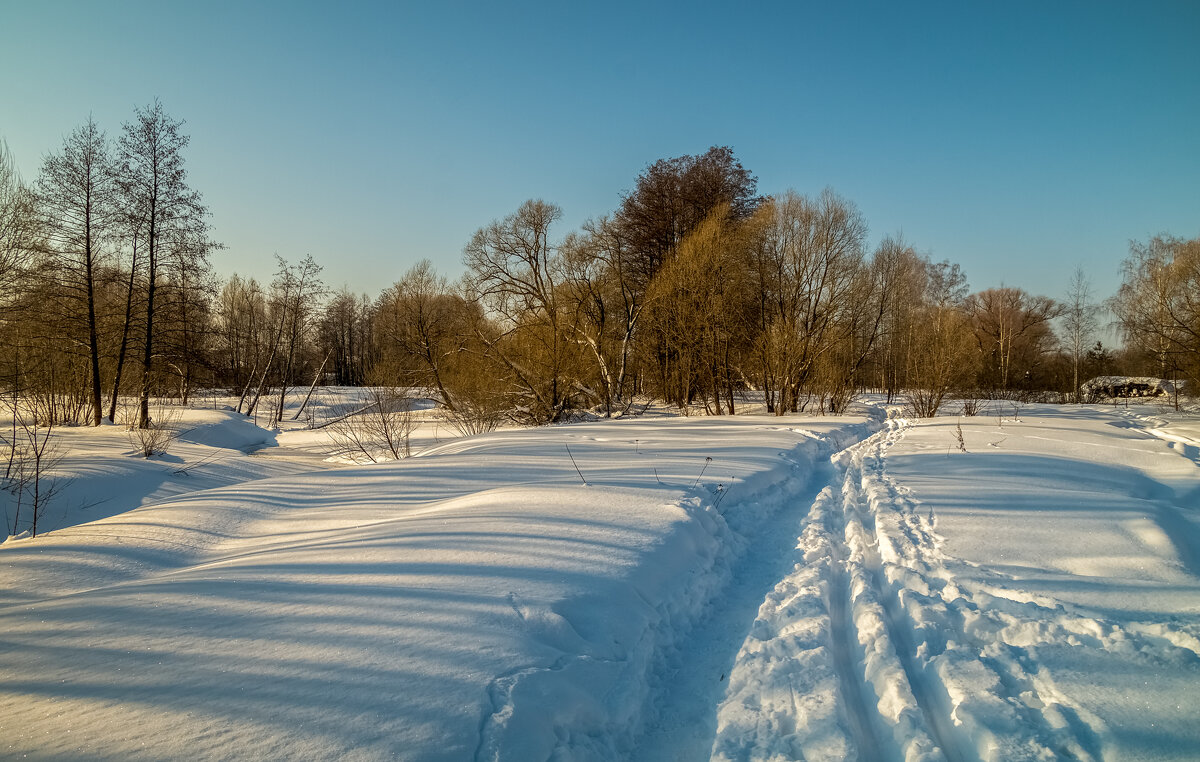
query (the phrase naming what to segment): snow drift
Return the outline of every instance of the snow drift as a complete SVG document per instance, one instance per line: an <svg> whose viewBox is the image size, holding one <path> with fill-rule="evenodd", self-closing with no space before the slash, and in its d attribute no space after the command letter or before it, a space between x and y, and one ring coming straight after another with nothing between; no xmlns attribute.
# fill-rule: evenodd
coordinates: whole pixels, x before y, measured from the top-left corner
<svg viewBox="0 0 1200 762"><path fill-rule="evenodd" d="M770 497L793 472L803 482L815 461L865 433L861 420L807 421L802 432L768 418L622 422L500 433L447 445L426 456L393 464L327 471L202 491L4 547L0 591L0 740L7 755L107 758L238 758L609 759L627 753L643 722L654 672L667 650L700 617L729 574L743 528L759 523L779 506Z"/></svg>

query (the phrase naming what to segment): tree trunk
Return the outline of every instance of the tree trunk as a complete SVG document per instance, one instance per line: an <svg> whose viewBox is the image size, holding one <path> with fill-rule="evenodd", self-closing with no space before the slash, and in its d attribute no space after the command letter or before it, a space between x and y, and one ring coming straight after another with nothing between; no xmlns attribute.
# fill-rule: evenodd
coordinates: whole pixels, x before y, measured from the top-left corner
<svg viewBox="0 0 1200 762"><path fill-rule="evenodd" d="M330 350L314 377L313 381L297 413L293 416L293 420L298 420L303 413L323 372L330 357L333 353L333 350Z"/></svg>
<svg viewBox="0 0 1200 762"><path fill-rule="evenodd" d="M147 305L141 391L139 405L138 429L146 429L150 428L149 401L152 377L153 343L153 324L156 288L156 268L155 213L152 207L150 214Z"/></svg>
<svg viewBox="0 0 1200 762"><path fill-rule="evenodd" d="M124 321L118 354L108 415L109 421L115 423L115 415L120 388L120 384L128 347L128 340L131 328L133 298L136 269L136 244L135 244L128 285Z"/></svg>

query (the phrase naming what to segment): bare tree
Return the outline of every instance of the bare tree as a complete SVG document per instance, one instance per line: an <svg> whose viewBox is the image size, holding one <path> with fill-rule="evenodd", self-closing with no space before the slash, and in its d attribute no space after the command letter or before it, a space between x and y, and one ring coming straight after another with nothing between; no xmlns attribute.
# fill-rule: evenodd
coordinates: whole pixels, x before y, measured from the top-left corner
<svg viewBox="0 0 1200 762"><path fill-rule="evenodd" d="M137 279L140 263L138 254L144 218L135 211L127 208L118 212L120 234L129 247L129 266L124 279L124 306L118 348L116 352L115 364L107 417L110 422L115 422L124 370L133 336L137 293Z"/></svg>
<svg viewBox="0 0 1200 762"><path fill-rule="evenodd" d="M126 424L131 445L145 458L165 454L179 435L179 422L182 416L178 409L169 409L159 406L151 417L149 427L140 427L136 419Z"/></svg>
<svg viewBox="0 0 1200 762"><path fill-rule="evenodd" d="M275 308L279 313L280 325L281 359L279 379L280 391L275 413L275 422L281 422L284 412L287 391L294 378L293 374L297 364L297 360L319 317L319 303L325 292L320 276L321 268L310 256L306 256L298 265L290 266L281 257L277 257L279 268L273 287L276 295Z"/></svg>
<svg viewBox="0 0 1200 762"><path fill-rule="evenodd" d="M908 372L910 355L915 349L914 331L923 317L923 308L931 263L900 239L885 238L878 247L872 265L885 285L886 300L882 307L881 340L875 349L874 360L879 387L886 391L888 403L893 402L909 385Z"/></svg>
<svg viewBox="0 0 1200 762"><path fill-rule="evenodd" d="M372 383L364 388L366 403L359 412L342 418L330 425L329 431L344 454L361 455L374 464L382 460L397 460L411 456L410 438L417 422L415 411L416 401L409 388L396 385L391 379L391 374L379 367L373 374Z"/></svg>
<svg viewBox="0 0 1200 762"><path fill-rule="evenodd" d="M62 485L50 476L62 458L52 422L43 424L40 418L25 407L15 388L10 399L4 400L12 417L9 463L4 480L7 488L15 498L14 512L9 521L9 534L20 534L23 516L31 537L36 537L40 523L51 500Z"/></svg>
<svg viewBox="0 0 1200 762"><path fill-rule="evenodd" d="M383 292L376 303L374 333L377 344L378 362L412 386L422 388L439 399L451 426L465 436L494 430L511 410L514 376L502 362L498 362L490 348L503 339L495 322L487 318L479 301L465 296L463 287L451 287L426 260L412 267L396 284Z"/></svg>
<svg viewBox="0 0 1200 762"><path fill-rule="evenodd" d="M935 417L948 393L972 382L978 364L966 295L966 280L958 266L947 261L934 263L924 260L924 283L914 319L908 326L906 382L909 407L917 417Z"/></svg>
<svg viewBox="0 0 1200 762"><path fill-rule="evenodd" d="M513 406L519 418L532 423L549 423L561 420L575 396L572 374L577 354L572 313L566 307L560 287L565 278L557 247L549 238L549 227L561 217L561 208L537 199L525 202L514 214L477 231L463 252L472 297L482 300L491 310L502 330L495 336L479 333L491 356L505 367L515 382Z"/></svg>
<svg viewBox="0 0 1200 762"><path fill-rule="evenodd" d="M165 380L173 377L181 404L186 406L193 389L201 375L211 367L216 331L213 310L217 285L206 260L189 257L180 258L160 282L160 312L157 345Z"/></svg>
<svg viewBox="0 0 1200 762"><path fill-rule="evenodd" d="M573 322L578 339L586 346L594 364L597 389L590 396L604 406L606 416L611 416L615 408L624 413L632 400L628 382L635 333L646 304L645 294L634 269L634 252L623 229L609 218L586 222L582 234L569 236L563 246L567 293L577 317Z"/></svg>
<svg viewBox="0 0 1200 762"><path fill-rule="evenodd" d="M763 341L770 360L764 364L775 372L774 382L764 381L764 386L779 390L779 400L775 408L778 414L797 410L819 361L846 341L852 314L857 307L855 291L861 291L866 223L854 205L827 189L815 200L790 192L772 200L762 211L765 218L760 239L760 266L765 273L766 303L770 309Z"/></svg>
<svg viewBox="0 0 1200 762"><path fill-rule="evenodd" d="M1111 303L1127 342L1152 356L1156 362L1159 374L1164 377L1171 373L1180 373L1200 387L1200 238L1188 240L1159 234L1146 242L1130 242L1130 256L1125 260L1123 283Z"/></svg>
<svg viewBox="0 0 1200 762"><path fill-rule="evenodd" d="M441 405L453 414L463 405L461 382L468 374L464 365L471 364L469 356L480 354L476 332L483 322L478 306L451 287L443 276L438 275L429 260L423 260L408 270L399 281L383 291L376 303L374 313L375 330L382 362L389 363L405 372L413 385L428 388L438 395Z"/></svg>
<svg viewBox="0 0 1200 762"><path fill-rule="evenodd" d="M1059 304L1048 297L1031 295L1021 289L1009 287L999 287L972 294L968 302L977 343L984 363L981 380L985 387L1007 393L1015 384L1028 384L1034 373L1042 364L1053 343L1053 335L1049 324L1063 312Z"/></svg>
<svg viewBox="0 0 1200 762"><path fill-rule="evenodd" d="M659 388L664 397L686 412L693 401L699 398L709 414L734 413L734 385L740 382L739 363L742 338L750 323L753 306L749 268L748 243L743 226L729 219L728 210L719 205L706 220L684 239L676 255L663 265L652 283L648 296L648 328L659 356Z"/></svg>
<svg viewBox="0 0 1200 762"><path fill-rule="evenodd" d="M97 316L97 279L105 254L103 246L114 217L114 191L112 162L107 139L91 117L87 122L67 137L60 152L46 157L37 184L36 198L39 222L44 235L45 253L49 260L41 272L54 280L63 301L82 303L84 323L77 332L68 328L68 341L82 335L90 364L91 423L99 427L102 417L101 395L100 346ZM64 305L61 300L55 309L62 310Z"/></svg>
<svg viewBox="0 0 1200 762"><path fill-rule="evenodd" d="M181 122L170 118L157 100L147 108L137 110L133 121L125 124L120 143L119 185L124 206L130 215L145 220L138 228L143 243L145 284L145 313L141 387L139 401L139 428L150 428L149 402L154 380L156 339L155 320L160 307L156 299L161 279L170 266L186 262L206 261L208 253L217 245L208 238L207 210L199 194L188 186L182 155L190 139L180 132Z"/></svg>
<svg viewBox="0 0 1200 762"><path fill-rule="evenodd" d="M344 288L332 296L325 308L319 324L320 343L326 360L324 366L332 359L331 372L336 385L360 385L364 383L373 359L374 344L372 332L374 325L374 305L366 294L357 295Z"/></svg>
<svg viewBox="0 0 1200 762"><path fill-rule="evenodd" d="M1072 361L1072 395L1077 404L1080 400L1080 370L1084 362L1087 350L1098 327L1098 305L1094 302L1090 281L1081 265L1074 270L1069 286L1066 299L1063 303L1062 326L1066 345Z"/></svg>
<svg viewBox="0 0 1200 762"><path fill-rule="evenodd" d="M33 247L33 219L31 194L21 181L13 159L5 143L0 139L0 307L4 304L14 292L14 287L22 270L22 264Z"/></svg>
<svg viewBox="0 0 1200 762"><path fill-rule="evenodd" d="M235 274L221 286L216 301L215 316L220 365L226 383L234 394L241 393L236 409L240 412L252 384L265 357L267 310L265 295L255 279L245 279Z"/></svg>
<svg viewBox="0 0 1200 762"><path fill-rule="evenodd" d="M757 180L735 157L729 146L714 146L703 154L659 160L647 167L638 177L635 189L624 197L614 220L628 242L631 254L628 264L630 272L645 288L661 266L675 254L684 239L709 216L716 207L723 205L731 220L744 220L752 214L762 200L756 196Z"/></svg>

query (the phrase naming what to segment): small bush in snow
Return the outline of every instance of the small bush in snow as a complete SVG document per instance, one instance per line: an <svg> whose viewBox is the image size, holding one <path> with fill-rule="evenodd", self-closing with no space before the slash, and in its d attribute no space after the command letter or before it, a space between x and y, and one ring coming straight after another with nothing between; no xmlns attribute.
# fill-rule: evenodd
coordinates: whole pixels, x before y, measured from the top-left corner
<svg viewBox="0 0 1200 762"><path fill-rule="evenodd" d="M0 437L7 455L7 465L0 476L0 486L13 494L15 505L11 518L5 510L6 534L19 535L27 532L29 537L36 537L39 530L38 521L44 514L51 499L63 484L49 476L58 465L63 457L57 438L52 436L53 425L43 426L35 417L13 412L14 420L11 435Z"/></svg>
<svg viewBox="0 0 1200 762"><path fill-rule="evenodd" d="M332 437L344 454L364 457L372 463L382 460L397 460L411 455L410 436L417 422L414 412L416 401L407 387L385 386L365 387L365 404L357 411L345 416L330 424L329 429Z"/></svg>
<svg viewBox="0 0 1200 762"><path fill-rule="evenodd" d="M178 424L181 418L181 411L163 408L158 408L150 418L150 425L146 428L138 428L136 417L131 417L125 422L131 444L144 458L165 454L178 435Z"/></svg>

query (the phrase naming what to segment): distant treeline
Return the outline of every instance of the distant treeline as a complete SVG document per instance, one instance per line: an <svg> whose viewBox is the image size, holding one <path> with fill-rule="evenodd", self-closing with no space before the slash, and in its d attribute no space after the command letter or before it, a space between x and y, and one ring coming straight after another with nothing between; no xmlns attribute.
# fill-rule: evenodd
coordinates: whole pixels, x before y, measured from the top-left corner
<svg viewBox="0 0 1200 762"><path fill-rule="evenodd" d="M959 265L930 259L901 238L888 237L869 250L866 221L852 202L836 194L760 196L755 178L726 147L650 163L612 213L565 234L555 229L561 209L537 199L474 232L463 252L466 274L454 283L422 261L375 297L325 289L318 262L280 260L270 284L212 272L209 214L200 193L188 185L184 154L189 139L157 102L138 111L112 140L91 119L70 134L28 186L19 180L8 152L0 149L0 384L6 398L51 424L121 418L121 400L139 401L125 416L132 425L149 426L151 397L187 398L198 387L225 387L239 399L238 410L281 416L288 388L315 383L422 386L471 429L485 429L507 420L533 425L561 421L582 410L617 415L647 397L716 415L735 412L750 389L774 412L841 411L854 394L868 387L910 404L915 414L932 416L949 396L1006 397L1052 392L1070 398L1090 376L1124 373L1200 380L1200 241L1163 237L1132 244L1122 287L1106 304L1118 322L1127 347L1115 353L1096 340L1101 310L1082 269L1060 300L1004 286L971 293Z"/></svg>

